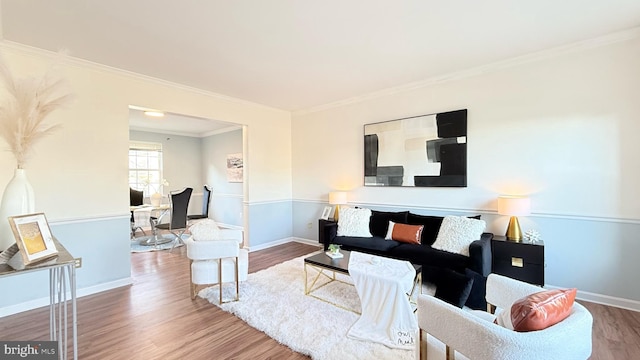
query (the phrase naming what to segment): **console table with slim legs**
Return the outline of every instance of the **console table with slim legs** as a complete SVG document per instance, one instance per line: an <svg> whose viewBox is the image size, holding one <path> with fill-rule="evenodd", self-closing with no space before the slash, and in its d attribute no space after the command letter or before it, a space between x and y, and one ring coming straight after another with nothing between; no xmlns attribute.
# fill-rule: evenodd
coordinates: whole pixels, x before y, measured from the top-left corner
<svg viewBox="0 0 640 360"><path fill-rule="evenodd" d="M54 242L58 253L56 257L32 264L12 267L5 263L0 264L0 277L15 276L36 271L49 270L49 284L50 292L49 319L50 341L58 341L58 351L59 359L77 359L77 315L76 292L75 263L73 256L54 238ZM69 332L71 332L72 344L72 355L69 354Z"/></svg>

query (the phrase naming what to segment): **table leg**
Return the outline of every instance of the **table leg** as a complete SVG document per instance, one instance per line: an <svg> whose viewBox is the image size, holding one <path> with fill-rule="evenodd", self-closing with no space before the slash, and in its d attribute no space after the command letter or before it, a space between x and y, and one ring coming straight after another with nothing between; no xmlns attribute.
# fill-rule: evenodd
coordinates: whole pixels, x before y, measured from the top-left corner
<svg viewBox="0 0 640 360"><path fill-rule="evenodd" d="M77 314L76 291L75 264L72 263L67 265L50 269L50 340L54 341L58 341L58 350L59 358L66 360L68 357L68 341L69 321L67 292L71 294L71 314L72 320L71 327L73 343L73 359L77 360Z"/></svg>

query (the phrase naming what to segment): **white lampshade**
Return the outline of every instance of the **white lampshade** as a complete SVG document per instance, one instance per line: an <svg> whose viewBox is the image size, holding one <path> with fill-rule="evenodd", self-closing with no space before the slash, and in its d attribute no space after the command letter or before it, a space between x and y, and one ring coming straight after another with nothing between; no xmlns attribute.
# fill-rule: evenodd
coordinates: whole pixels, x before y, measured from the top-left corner
<svg viewBox="0 0 640 360"><path fill-rule="evenodd" d="M330 192L329 195L329 204L334 205L342 205L347 204L347 192L336 191L334 192Z"/></svg>
<svg viewBox="0 0 640 360"><path fill-rule="evenodd" d="M498 196L498 214L502 215L513 216L525 216L530 214L530 200L528 197L518 196Z"/></svg>

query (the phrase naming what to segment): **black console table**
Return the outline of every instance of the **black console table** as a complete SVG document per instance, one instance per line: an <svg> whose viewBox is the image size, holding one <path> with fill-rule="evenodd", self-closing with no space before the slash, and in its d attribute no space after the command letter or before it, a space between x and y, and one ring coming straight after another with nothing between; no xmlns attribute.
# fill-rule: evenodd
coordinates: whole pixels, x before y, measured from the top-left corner
<svg viewBox="0 0 640 360"><path fill-rule="evenodd" d="M536 285L544 286L544 242L540 241L533 243L509 241L503 236L494 236L492 240L492 272Z"/></svg>
<svg viewBox="0 0 640 360"><path fill-rule="evenodd" d="M321 244L323 239L325 238L325 231L328 231L328 227L335 226L336 222L332 220L319 219L318 228L319 237L318 240ZM324 244L324 249L326 250L328 246L328 244Z"/></svg>

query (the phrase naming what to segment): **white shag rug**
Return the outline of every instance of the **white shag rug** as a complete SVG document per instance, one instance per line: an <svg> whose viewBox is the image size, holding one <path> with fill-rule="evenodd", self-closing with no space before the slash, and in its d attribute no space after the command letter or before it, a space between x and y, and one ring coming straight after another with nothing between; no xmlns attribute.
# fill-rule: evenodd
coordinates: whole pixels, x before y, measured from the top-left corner
<svg viewBox="0 0 640 360"><path fill-rule="evenodd" d="M309 356L313 359L322 360L348 359L409 360L416 359L416 351L411 350L391 349L381 344L350 339L345 335L360 315L304 294L304 260L309 254L248 275L248 279L240 284L240 301L218 305L219 290L217 285L200 290L199 296L208 300L222 309L235 315L252 326L295 351ZM314 294L353 310L360 312L360 301L354 286L336 281L317 290ZM223 286L223 299L232 299L235 295L235 284L229 283ZM429 346L429 355L440 352L444 357L444 346L440 343ZM338 273L336 278L351 283L350 277ZM309 283L316 271L309 268ZM429 343L436 340L430 337Z"/></svg>

